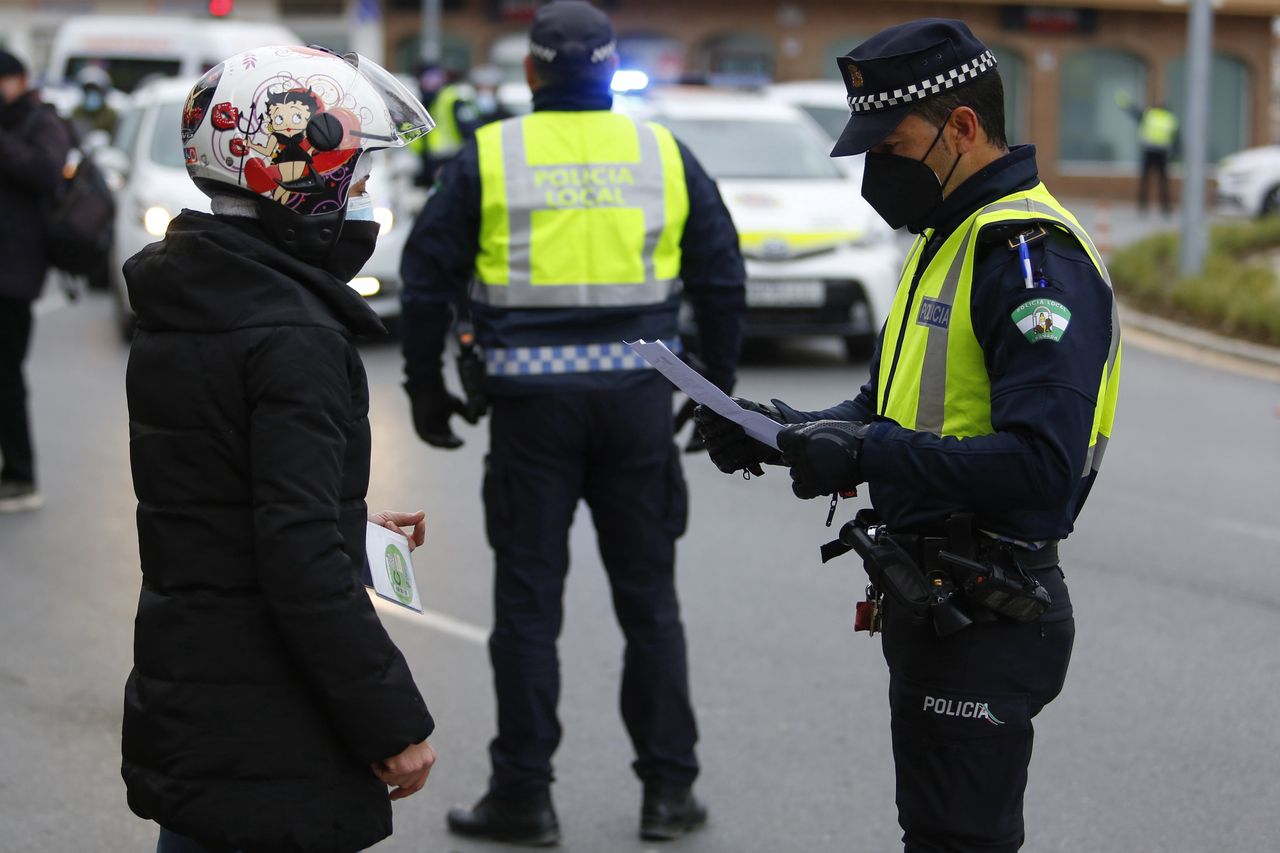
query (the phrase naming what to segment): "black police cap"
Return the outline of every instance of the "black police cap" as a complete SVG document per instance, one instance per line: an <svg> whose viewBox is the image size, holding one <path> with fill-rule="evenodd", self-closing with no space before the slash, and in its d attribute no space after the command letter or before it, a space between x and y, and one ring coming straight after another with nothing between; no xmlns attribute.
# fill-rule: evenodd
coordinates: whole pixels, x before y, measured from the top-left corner
<svg viewBox="0 0 1280 853"><path fill-rule="evenodd" d="M995 55L960 21L947 19L923 19L885 29L836 60L848 92L851 117L831 153L832 157L863 153L882 141L921 101L971 81L996 69Z"/></svg>
<svg viewBox="0 0 1280 853"><path fill-rule="evenodd" d="M541 62L555 65L596 64L606 61L616 53L616 42L614 30L607 15L589 3L578 0L558 0L538 8L530 32L530 54Z"/></svg>

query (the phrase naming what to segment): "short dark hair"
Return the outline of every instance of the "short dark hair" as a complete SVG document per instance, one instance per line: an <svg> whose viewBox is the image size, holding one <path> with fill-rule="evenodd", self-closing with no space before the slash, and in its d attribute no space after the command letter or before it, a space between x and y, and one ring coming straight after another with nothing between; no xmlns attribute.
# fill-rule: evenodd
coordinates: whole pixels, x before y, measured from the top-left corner
<svg viewBox="0 0 1280 853"><path fill-rule="evenodd" d="M271 106L290 103L299 103L305 106L313 116L321 111L319 99L310 89L291 89L280 92L268 93L265 103L268 112Z"/></svg>
<svg viewBox="0 0 1280 853"><path fill-rule="evenodd" d="M610 91L614 68L613 62L592 63L582 62L557 64L545 62L534 57L532 63L539 81L545 85L566 86L588 90Z"/></svg>
<svg viewBox="0 0 1280 853"><path fill-rule="evenodd" d="M1004 92L1002 81L998 71L991 71L970 82L921 101L911 112L933 125L940 127L952 111L963 106L971 108L977 116L980 125L992 145L1005 150L1008 146L1005 125Z"/></svg>

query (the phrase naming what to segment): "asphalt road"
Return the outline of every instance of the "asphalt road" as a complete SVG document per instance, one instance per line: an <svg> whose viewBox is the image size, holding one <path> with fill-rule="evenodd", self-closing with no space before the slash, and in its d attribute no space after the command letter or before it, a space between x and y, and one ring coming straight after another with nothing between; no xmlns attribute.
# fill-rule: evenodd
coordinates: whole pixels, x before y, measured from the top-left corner
<svg viewBox="0 0 1280 853"><path fill-rule="evenodd" d="M1280 524L1279 383L1178 360L1131 344L1126 351L1119 422L1100 481L1063 553L1079 624L1075 654L1065 693L1041 714L1027 799L1028 851L1256 851L1280 849L1280 745L1276 693L1280 678ZM850 631L853 604L864 583L854 559L819 564L826 503L795 501L781 471L750 482L720 474L702 457L685 465L692 493L691 529L680 547L680 580L705 768L697 789L712 809L710 826L670 848L692 851L890 851L897 845L886 702L887 679L877 643ZM40 317L29 372L47 508L0 522L0 852L153 850L155 828L128 813L118 772L120 709L139 579L123 393L126 350L114 337L108 305L99 297ZM467 447L451 453L426 448L411 433L394 346L367 346L375 440L371 508L425 508L429 541L415 561L431 619L386 615L436 716L440 760L425 792L396 805L396 835L376 850L467 853L497 849L453 839L442 828L448 805L471 802L484 788L493 709L484 637L489 618L490 556L483 537L478 484L485 433L466 429ZM622 645L586 514L576 524L562 648L565 739L558 756L555 796L568 852L649 850L635 837L640 792L616 706ZM843 399L861 382L862 367L840 364L835 345L815 344L757 356L742 371L739 393L813 408Z"/></svg>

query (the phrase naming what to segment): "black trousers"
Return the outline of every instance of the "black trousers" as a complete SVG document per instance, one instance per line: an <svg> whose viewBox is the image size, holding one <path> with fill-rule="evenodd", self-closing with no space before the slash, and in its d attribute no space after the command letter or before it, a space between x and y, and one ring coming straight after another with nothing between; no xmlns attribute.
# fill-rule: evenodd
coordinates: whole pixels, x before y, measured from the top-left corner
<svg viewBox="0 0 1280 853"><path fill-rule="evenodd" d="M488 538L495 552L494 627L489 644L498 708L498 732L490 747L493 791L514 792L544 787L553 781L551 759L562 735L557 711L560 683L556 644L562 626L562 598L569 562L568 533L578 502L584 499L592 514L600 553L611 584L614 611L625 637L620 710L636 754L634 771L645 782L690 785L699 770L693 749L698 736L689 694L685 640L674 583L675 540L684 532L687 515L686 489L673 439L671 386L656 374L637 389L604 392L547 394L494 398L490 425L491 445L483 487Z"/></svg>
<svg viewBox="0 0 1280 853"><path fill-rule="evenodd" d="M33 325L31 301L0 296L0 463L0 481L35 482L34 454L31 442L23 366L28 351Z"/></svg>
<svg viewBox="0 0 1280 853"><path fill-rule="evenodd" d="M1163 149L1148 149L1143 149L1138 199L1138 207L1140 211L1146 208L1150 181L1153 176L1156 184L1161 206L1163 212L1167 213L1171 211L1170 189L1168 171L1168 164L1169 152Z"/></svg>
<svg viewBox="0 0 1280 853"><path fill-rule="evenodd" d="M1074 623L1068 591L1060 570L1052 569L1034 574L1052 595L1053 605L1038 622L1023 624L1003 620L976 624L944 639L937 636L931 624L917 622L886 598L883 649L890 671L891 726L896 778L896 798L906 853L1012 853L1020 848L1024 840L1023 799L1034 734L1032 718L1062 690L1074 638Z"/></svg>

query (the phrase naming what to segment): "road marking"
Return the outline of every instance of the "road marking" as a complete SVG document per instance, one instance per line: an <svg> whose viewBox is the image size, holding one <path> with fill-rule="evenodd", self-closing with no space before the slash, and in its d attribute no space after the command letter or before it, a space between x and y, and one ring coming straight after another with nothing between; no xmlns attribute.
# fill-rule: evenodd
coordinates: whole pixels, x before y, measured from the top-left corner
<svg viewBox="0 0 1280 853"><path fill-rule="evenodd" d="M370 597L380 614L391 616L406 623L422 627L427 627L476 645L487 645L489 630L436 611L426 610L420 615L384 600L370 593Z"/></svg>
<svg viewBox="0 0 1280 853"><path fill-rule="evenodd" d="M1225 532L1257 538L1269 542L1280 543L1280 529L1259 525L1251 524L1229 519L1211 519L1209 525Z"/></svg>

